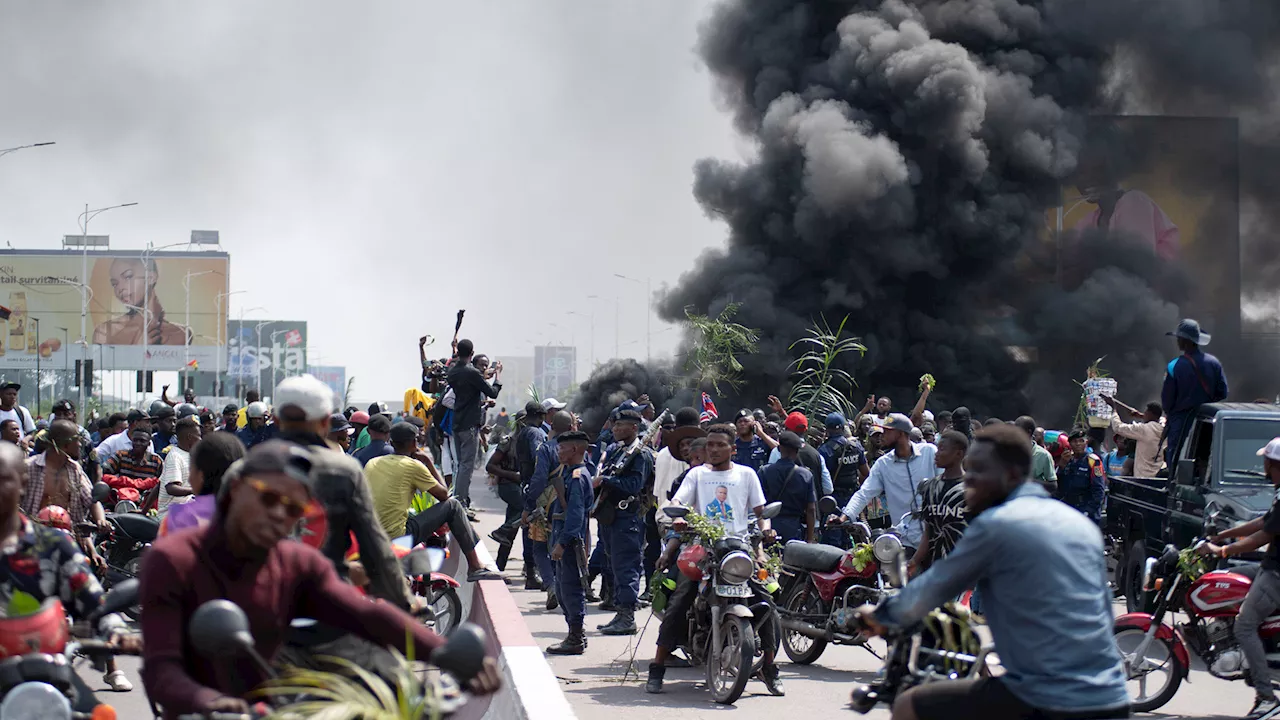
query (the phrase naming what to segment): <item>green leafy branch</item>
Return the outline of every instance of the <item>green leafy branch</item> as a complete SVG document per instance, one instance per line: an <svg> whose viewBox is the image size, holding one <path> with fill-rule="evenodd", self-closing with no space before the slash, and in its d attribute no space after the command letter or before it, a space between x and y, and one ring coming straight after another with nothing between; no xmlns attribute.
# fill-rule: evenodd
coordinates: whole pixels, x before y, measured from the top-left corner
<svg viewBox="0 0 1280 720"><path fill-rule="evenodd" d="M850 399L857 385L852 375L840 367L845 356L850 354L865 355L866 347L855 337L845 337L845 330L848 319L847 315L834 329L823 317L807 329L807 334L791 345L792 350L806 350L788 368L792 374L794 382L788 395L787 407L803 413L810 418L821 418L837 412L851 419L858 411Z"/></svg>
<svg viewBox="0 0 1280 720"><path fill-rule="evenodd" d="M730 303L715 317L693 313L692 308L685 308L685 328L692 341L685 360L685 369L691 373L691 381L699 388L710 387L720 392L720 383L724 383L736 389L740 385L743 366L737 356L756 353L759 335L757 330L731 321L740 308L740 303Z"/></svg>

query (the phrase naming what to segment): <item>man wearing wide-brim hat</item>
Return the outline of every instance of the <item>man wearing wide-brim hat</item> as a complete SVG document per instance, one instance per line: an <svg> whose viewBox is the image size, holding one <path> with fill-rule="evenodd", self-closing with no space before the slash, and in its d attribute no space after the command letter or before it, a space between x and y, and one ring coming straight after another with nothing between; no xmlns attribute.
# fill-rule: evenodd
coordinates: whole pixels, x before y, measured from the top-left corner
<svg viewBox="0 0 1280 720"><path fill-rule="evenodd" d="M1210 343L1211 335L1202 330L1198 322L1192 319L1184 319L1167 335L1175 338L1181 354L1168 363L1161 398L1167 418L1166 435L1168 442L1165 452L1167 465L1172 473L1178 452L1199 406L1206 403L1224 401L1228 395L1228 385L1224 370L1219 360L1212 355L1203 352L1201 348Z"/></svg>

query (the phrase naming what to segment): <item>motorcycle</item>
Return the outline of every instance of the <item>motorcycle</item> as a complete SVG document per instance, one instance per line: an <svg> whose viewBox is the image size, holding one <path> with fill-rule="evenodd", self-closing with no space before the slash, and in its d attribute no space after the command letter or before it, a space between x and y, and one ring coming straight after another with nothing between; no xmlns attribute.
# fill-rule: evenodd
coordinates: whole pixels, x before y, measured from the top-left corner
<svg viewBox="0 0 1280 720"><path fill-rule="evenodd" d="M460 624L462 617L462 606L458 591L460 583L450 575L430 568L406 568L412 594L417 597L424 610L420 615L438 634L448 635ZM392 540L393 550L402 561L414 549L411 535ZM442 548L431 539L418 546L447 551L447 530L443 536L446 547ZM438 530L433 539L442 536Z"/></svg>
<svg viewBox="0 0 1280 720"><path fill-rule="evenodd" d="M757 572L754 553L761 536L754 531L747 539L730 536L714 541L709 549L697 534L685 532L689 541L681 551L677 563L680 572L700 586L690 611L688 638L680 645L694 665L706 665L708 687L716 703L733 704L743 693L746 683L755 672L760 633L765 623L777 623L776 614L763 572ZM689 515L689 508L673 506L662 509L671 518L683 518ZM781 503L770 503L764 507L761 518L774 518L781 510Z"/></svg>
<svg viewBox="0 0 1280 720"><path fill-rule="evenodd" d="M241 608L224 598L203 603L191 616L188 627L189 640L195 651L210 659L229 660L248 657L271 681L280 679L274 668L256 651L248 620ZM464 623L448 636L446 644L435 650L431 659L433 665L445 671L459 684L465 684L478 675L483 668L486 655L487 640L484 631L470 623ZM465 697L438 679L436 688L419 688L424 692L439 699L438 708L443 713L453 712L465 703ZM271 714L266 703L261 703L250 713L198 713L181 715L179 720L252 720ZM324 694L308 695L302 690L296 695L289 689L289 697L273 694L270 703L277 704L286 701L328 704L340 705L346 698ZM379 689L394 695L405 692L408 688L388 685ZM422 698L401 698L405 703Z"/></svg>
<svg viewBox="0 0 1280 720"><path fill-rule="evenodd" d="M1137 612L1119 616L1114 623L1115 640L1123 658L1129 682L1133 712L1150 712L1170 702L1189 672L1191 651L1200 657L1211 675L1224 680L1246 680L1249 666L1233 634L1233 625L1257 572L1255 564L1227 565L1220 559L1213 570L1197 575L1174 546L1168 544L1159 558L1149 558L1144 565L1142 583L1144 592L1157 594L1152 614ZM1280 668L1280 611L1276 611L1260 626L1260 633L1266 650L1269 668ZM1171 620L1179 611L1187 616L1189 622L1177 623ZM1189 551L1195 554L1206 541L1198 538ZM1154 678L1162 678L1152 689L1150 681ZM1208 525L1215 524L1211 514Z"/></svg>
<svg viewBox="0 0 1280 720"><path fill-rule="evenodd" d="M911 688L930 682L974 679L989 674L988 658L994 647L982 642L969 619L967 609L951 604L933 611L924 621L912 627L889 631L885 636L887 647L883 669L874 682L854 689L851 698L851 707L864 715L880 703L892 706L896 698ZM894 578L895 587L905 587L908 575L904 548L894 535L885 534L876 540L884 543L876 551L884 571ZM862 631L861 623L854 622Z"/></svg>
<svg viewBox="0 0 1280 720"><path fill-rule="evenodd" d="M97 552L106 561L106 570L100 574L104 588L110 589L119 583L138 576L142 557L157 538L160 524L156 519L135 512L107 513L106 518L111 527L110 532L104 533L93 523L80 523L75 528L77 533L92 538ZM111 489L104 483L96 483L93 492L94 501L99 502L109 496ZM135 622L140 619L140 607L135 605L124 610L125 614Z"/></svg>
<svg viewBox="0 0 1280 720"><path fill-rule="evenodd" d="M33 613L0 619L0 651L5 657L0 666L0 720L91 720L95 718L116 716L110 706L98 705L91 714L73 711L73 703L78 699L72 677L75 673L74 662L79 657L104 659L124 653L121 649L99 639L73 639L63 606L58 598L49 598ZM118 612L137 602L137 581L121 584L103 598L102 605L87 619L90 629L105 615Z"/></svg>
<svg viewBox="0 0 1280 720"><path fill-rule="evenodd" d="M875 655L867 643L868 637L857 629L854 622L854 610L863 605L876 604L892 585L880 570L880 561L889 557L895 542L900 549L901 543L896 536L872 530L863 522L853 521L840 526L854 538L854 549L846 550L834 546L791 541L783 549L781 579L777 610L783 631L782 640L783 649L792 662L805 665L815 662L830 644L860 646ZM819 501L820 515L824 517L838 513L835 499L827 495ZM873 559L858 558L858 542L873 541Z"/></svg>

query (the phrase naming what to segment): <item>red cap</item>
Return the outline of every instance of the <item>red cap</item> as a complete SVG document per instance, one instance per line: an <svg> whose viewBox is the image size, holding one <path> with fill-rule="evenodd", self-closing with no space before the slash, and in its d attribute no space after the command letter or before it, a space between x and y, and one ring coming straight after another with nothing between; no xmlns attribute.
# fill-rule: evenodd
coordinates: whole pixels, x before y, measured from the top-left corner
<svg viewBox="0 0 1280 720"><path fill-rule="evenodd" d="M370 417L368 413L363 411L354 412L348 422L355 424L368 425L370 421Z"/></svg>
<svg viewBox="0 0 1280 720"><path fill-rule="evenodd" d="M796 433L802 433L807 432L808 424L806 416L799 412L791 412L784 421L784 426L786 429Z"/></svg>

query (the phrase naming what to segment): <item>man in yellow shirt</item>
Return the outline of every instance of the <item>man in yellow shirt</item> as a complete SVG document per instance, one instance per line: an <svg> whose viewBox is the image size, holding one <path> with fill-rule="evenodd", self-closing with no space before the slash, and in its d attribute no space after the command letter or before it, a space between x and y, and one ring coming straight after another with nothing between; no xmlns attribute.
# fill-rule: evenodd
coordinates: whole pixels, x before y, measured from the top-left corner
<svg viewBox="0 0 1280 720"><path fill-rule="evenodd" d="M409 422L392 425L390 439L394 453L371 460L364 469L373 497L374 510L384 530L393 538L411 534L416 545L447 524L468 562L468 582L503 578L500 574L485 567L474 550L478 540L467 518L465 508L457 499L450 496L427 454L420 451L417 442L417 428ZM438 500L436 504L411 517L407 514L417 491L427 492Z"/></svg>

